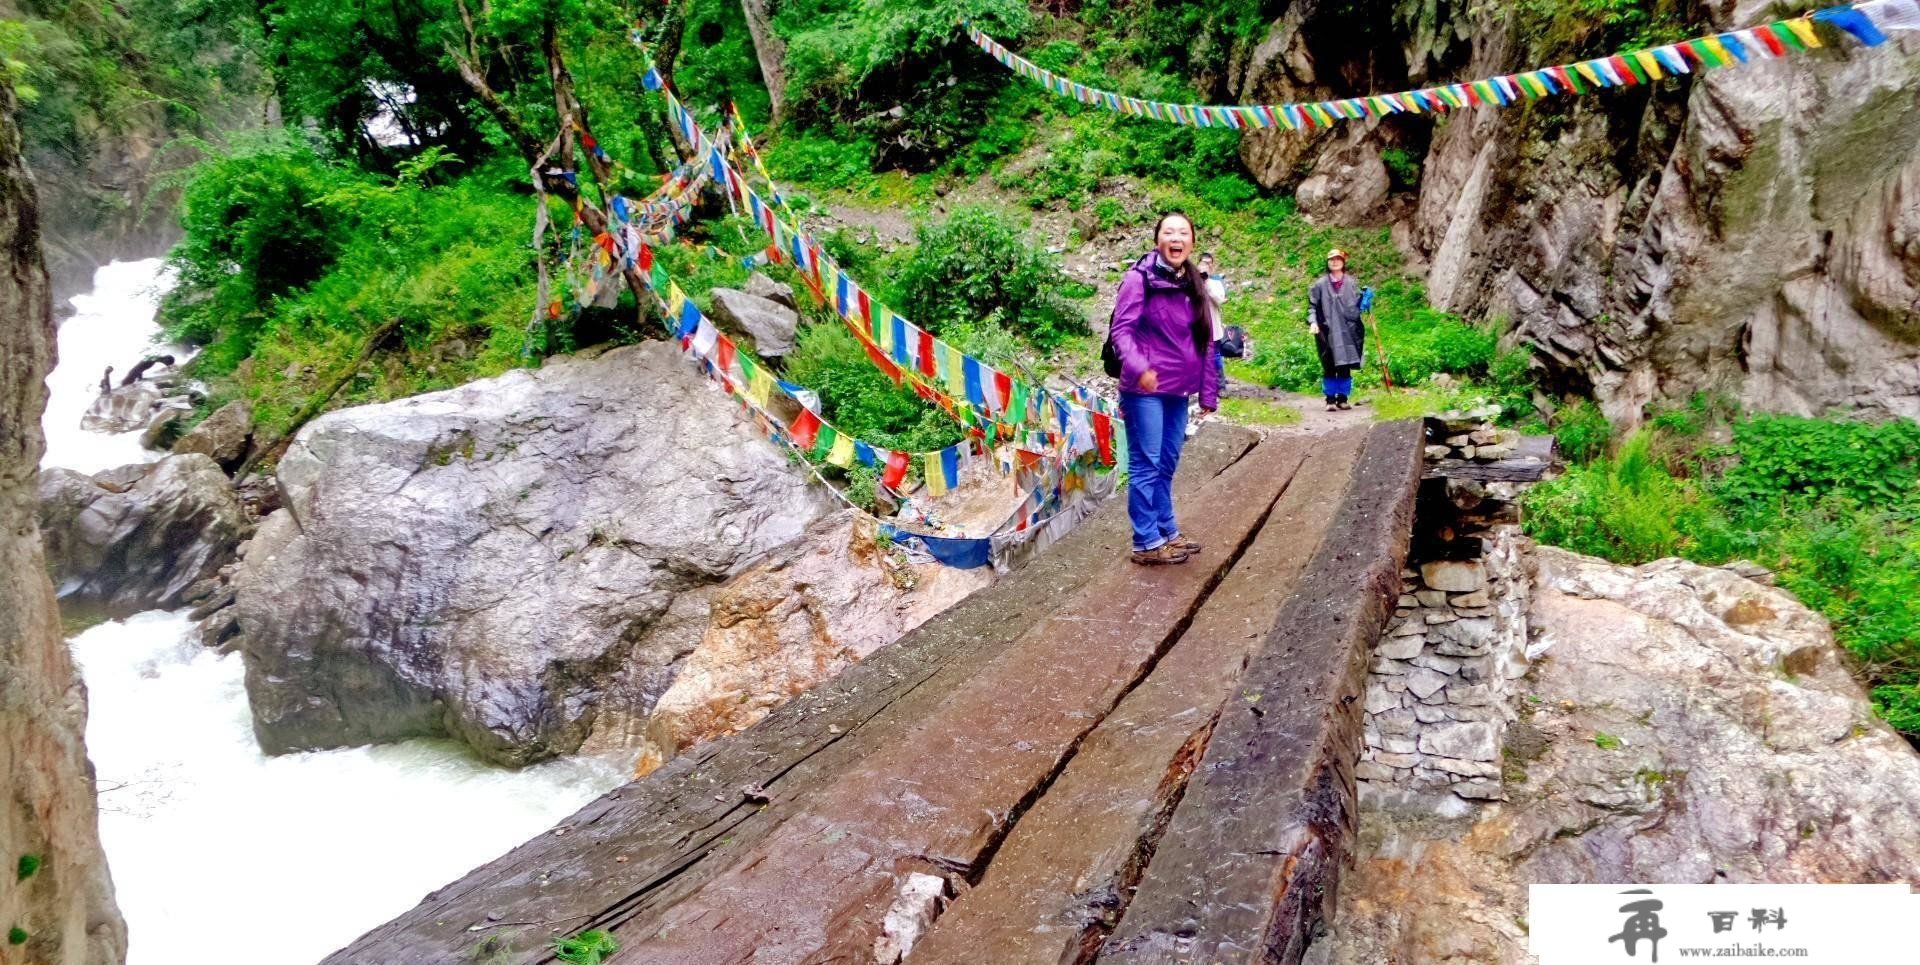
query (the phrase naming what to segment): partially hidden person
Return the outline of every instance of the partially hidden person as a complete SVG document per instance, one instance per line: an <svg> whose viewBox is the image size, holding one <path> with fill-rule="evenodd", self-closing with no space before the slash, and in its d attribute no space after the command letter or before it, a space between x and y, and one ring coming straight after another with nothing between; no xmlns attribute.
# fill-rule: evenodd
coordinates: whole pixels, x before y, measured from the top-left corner
<svg viewBox="0 0 1920 965"><path fill-rule="evenodd" d="M1309 290L1308 323L1315 340L1322 371L1323 396L1328 411L1350 409L1353 373L1362 363L1364 333L1361 285L1346 272L1347 255L1343 250L1335 249L1327 255L1328 270L1313 283Z"/></svg>
<svg viewBox="0 0 1920 965"><path fill-rule="evenodd" d="M1216 378L1224 390L1225 383L1224 365L1226 356L1225 341L1227 333L1223 320L1222 307L1227 297L1226 279L1218 274L1213 253L1205 251L1196 259L1207 300L1207 309L1214 348L1213 359ZM1188 422L1185 435L1192 438L1197 432L1204 419L1193 419Z"/></svg>
<svg viewBox="0 0 1920 965"><path fill-rule="evenodd" d="M1183 212L1165 213L1154 226L1154 249L1138 259L1123 276L1118 293L1109 337L1119 361L1120 402L1127 429L1129 478L1128 509L1133 531L1131 560L1142 565L1180 564L1203 547L1180 533L1173 502L1173 484L1185 439L1190 397L1197 396L1204 415L1216 411L1221 383L1211 308L1203 276L1192 260L1195 241L1194 224Z"/></svg>

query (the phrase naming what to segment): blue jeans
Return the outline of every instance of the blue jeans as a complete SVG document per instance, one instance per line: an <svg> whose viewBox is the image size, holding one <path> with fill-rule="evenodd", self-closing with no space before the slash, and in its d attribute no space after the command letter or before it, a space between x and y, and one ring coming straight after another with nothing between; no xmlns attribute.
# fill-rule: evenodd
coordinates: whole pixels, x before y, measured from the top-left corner
<svg viewBox="0 0 1920 965"><path fill-rule="evenodd" d="M1180 534L1173 508L1172 484L1184 443L1188 409L1188 397L1177 395L1122 393L1120 403L1126 426L1129 471L1128 508L1133 533L1132 544L1135 551L1153 550Z"/></svg>

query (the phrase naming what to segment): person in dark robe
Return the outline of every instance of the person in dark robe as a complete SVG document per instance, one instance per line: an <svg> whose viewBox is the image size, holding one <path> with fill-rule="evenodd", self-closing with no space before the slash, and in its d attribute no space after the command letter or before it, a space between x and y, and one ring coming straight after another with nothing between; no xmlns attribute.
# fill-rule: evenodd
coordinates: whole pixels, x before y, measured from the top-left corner
<svg viewBox="0 0 1920 965"><path fill-rule="evenodd" d="M100 389L102 395L110 394L113 390L112 374L114 370L114 366L107 366L100 382Z"/></svg>
<svg viewBox="0 0 1920 965"><path fill-rule="evenodd" d="M1353 372L1361 365L1364 336L1361 285L1346 272L1346 252L1335 248L1327 257L1328 271L1317 279L1309 289L1308 323L1315 340L1322 371L1323 394L1328 411L1350 409Z"/></svg>

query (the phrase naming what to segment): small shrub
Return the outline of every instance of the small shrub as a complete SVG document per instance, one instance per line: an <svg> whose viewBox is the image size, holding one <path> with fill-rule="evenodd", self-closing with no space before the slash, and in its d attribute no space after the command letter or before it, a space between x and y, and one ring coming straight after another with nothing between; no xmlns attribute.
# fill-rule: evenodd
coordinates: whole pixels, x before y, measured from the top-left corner
<svg viewBox="0 0 1920 965"><path fill-rule="evenodd" d="M916 247L897 275L901 312L937 334L959 323L997 322L1046 349L1089 330L1085 316L1062 295L1067 280L1055 258L1027 243L1017 226L992 210L976 207L959 207L942 224L919 226Z"/></svg>
<svg viewBox="0 0 1920 965"><path fill-rule="evenodd" d="M42 866L42 859L40 855L34 854L24 854L19 857L17 864L17 880L24 881L34 876Z"/></svg>
<svg viewBox="0 0 1920 965"><path fill-rule="evenodd" d="M824 322L805 326L797 337L795 349L786 359L786 378L819 394L824 417L835 426L874 446L911 451L934 451L960 440L962 432L950 418L909 391L894 384L872 364L859 342L839 322Z"/></svg>
<svg viewBox="0 0 1920 965"><path fill-rule="evenodd" d="M1400 191L1410 190L1418 187L1421 177L1423 160L1407 150L1399 148L1390 148L1382 152L1381 158L1387 169L1393 189Z"/></svg>
<svg viewBox="0 0 1920 965"><path fill-rule="evenodd" d="M1622 745L1621 739L1614 735L1604 732L1596 732L1593 737L1594 744L1601 750L1618 750Z"/></svg>
<svg viewBox="0 0 1920 965"><path fill-rule="evenodd" d="M1598 406L1590 400L1584 399L1555 413L1550 423L1560 452L1567 461L1576 464L1588 462L1603 455L1612 438L1612 426Z"/></svg>
<svg viewBox="0 0 1920 965"><path fill-rule="evenodd" d="M1718 520L1689 481L1673 478L1653 455L1651 434L1644 430L1629 437L1613 459L1600 458L1570 470L1564 477L1540 485L1527 493L1524 501L1526 530L1541 541L1617 562L1634 563L1675 555L1709 555L1708 547L1724 546L1723 521Z"/></svg>

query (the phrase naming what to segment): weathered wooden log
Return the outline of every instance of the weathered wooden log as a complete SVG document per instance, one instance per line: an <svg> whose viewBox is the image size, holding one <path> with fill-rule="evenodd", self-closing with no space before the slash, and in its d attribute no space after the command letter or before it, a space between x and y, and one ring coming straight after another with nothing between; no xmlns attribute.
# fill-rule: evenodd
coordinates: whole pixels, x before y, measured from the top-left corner
<svg viewBox="0 0 1920 965"><path fill-rule="evenodd" d="M1335 901L1340 867L1356 822L1354 768L1360 753L1362 704L1370 651L1392 611L1410 533L1422 443L1419 423L1405 422L1373 428L1334 523L1223 712L1203 757L1102 955L1101 962L1296 963Z"/></svg>
<svg viewBox="0 0 1920 965"><path fill-rule="evenodd" d="M1125 508L1117 499L1044 554L813 691L796 698L745 732L697 746L645 778L604 795L540 836L426 897L415 909L369 932L325 961L334 965L467 961L476 951L499 965L547 961L553 937L653 912L687 895L761 841L789 815L791 804L834 782L842 772L893 739L894 728L930 713L943 697L1005 650L1016 635L1122 561L1130 537ZM1246 454L1255 437L1243 431L1208 430L1190 442L1176 490L1184 500ZM765 794L765 804L747 797L749 788Z"/></svg>
<svg viewBox="0 0 1920 965"><path fill-rule="evenodd" d="M1062 774L1013 829L976 886L962 895L913 949L914 965L970 965L981 962L1074 962L1089 959L1116 922L1206 746L1225 702L1240 699L1235 685L1250 655L1266 637L1333 519L1328 510L1344 495L1367 430L1358 429L1338 435L1268 441L1265 446L1289 446L1305 460L1252 544L1153 672L1089 735Z"/></svg>
<svg viewBox="0 0 1920 965"><path fill-rule="evenodd" d="M1183 520L1183 532L1207 548L1183 566L1139 567L1115 557L1083 590L1019 633L1004 652L955 687L929 713L885 727L887 739L829 785L779 806L788 813L779 827L695 892L660 912L607 923L628 955L678 965L871 960L888 912L913 873L970 881L1016 820L1046 789L1076 748L1181 635L1210 591L1242 555L1301 461L1297 450L1261 445L1200 491Z"/></svg>

